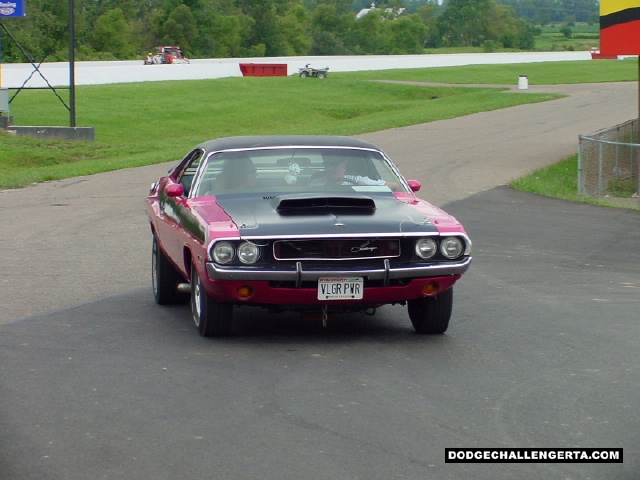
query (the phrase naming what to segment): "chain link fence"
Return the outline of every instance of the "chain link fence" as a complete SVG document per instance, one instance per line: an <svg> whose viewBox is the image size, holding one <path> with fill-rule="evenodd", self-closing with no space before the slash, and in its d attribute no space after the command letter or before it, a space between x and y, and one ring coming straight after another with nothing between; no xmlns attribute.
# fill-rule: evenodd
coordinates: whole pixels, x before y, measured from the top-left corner
<svg viewBox="0 0 640 480"><path fill-rule="evenodd" d="M640 198L637 198L640 190L640 166L638 161L640 154L640 119L633 119L617 126L601 130L589 135L579 137L578 187L580 195L590 197L598 197L635 198L640 206Z"/></svg>

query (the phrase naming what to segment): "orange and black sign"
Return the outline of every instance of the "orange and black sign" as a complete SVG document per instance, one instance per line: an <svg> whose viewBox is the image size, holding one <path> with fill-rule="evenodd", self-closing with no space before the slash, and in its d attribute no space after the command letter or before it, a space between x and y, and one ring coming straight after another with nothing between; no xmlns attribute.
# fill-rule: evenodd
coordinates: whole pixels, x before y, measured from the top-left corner
<svg viewBox="0 0 640 480"><path fill-rule="evenodd" d="M600 0L600 53L606 55L636 55L640 54L640 0Z"/></svg>

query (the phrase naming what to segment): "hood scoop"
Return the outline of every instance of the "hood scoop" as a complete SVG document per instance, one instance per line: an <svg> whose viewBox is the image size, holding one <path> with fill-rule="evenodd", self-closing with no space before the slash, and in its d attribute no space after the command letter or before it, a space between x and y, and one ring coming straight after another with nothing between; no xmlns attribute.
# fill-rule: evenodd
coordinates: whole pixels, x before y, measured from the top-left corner
<svg viewBox="0 0 640 480"><path fill-rule="evenodd" d="M349 196L307 195L302 195L280 196L275 198L276 210L282 215L307 215L316 213L321 214L327 213L327 211L340 211L341 213L360 214L371 214L375 211L376 207L374 200L370 197L357 195Z"/></svg>
<svg viewBox="0 0 640 480"><path fill-rule="evenodd" d="M269 198L250 196L221 195L215 200L236 226L241 236L280 239L291 237L309 237L320 238L324 236L337 234L355 237L388 236L438 233L437 228L418 210L412 206L398 200L393 195L373 196L362 193L311 193L286 193ZM210 228L218 228L218 224L212 221Z"/></svg>

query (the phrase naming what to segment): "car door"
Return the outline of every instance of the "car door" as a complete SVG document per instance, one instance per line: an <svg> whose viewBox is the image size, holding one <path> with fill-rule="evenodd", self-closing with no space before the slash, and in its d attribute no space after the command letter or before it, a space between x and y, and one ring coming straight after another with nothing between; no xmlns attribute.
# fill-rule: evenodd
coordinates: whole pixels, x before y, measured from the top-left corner
<svg viewBox="0 0 640 480"><path fill-rule="evenodd" d="M162 246L169 257L186 274L186 268L182 262L184 246L188 239L188 235L184 228L185 218L192 218L188 199L194 179L204 155L204 151L200 149L195 149L187 155L183 161L183 167L178 173L174 181L183 185L185 192L182 197L172 197L162 194L159 199L160 220L158 224L159 235Z"/></svg>

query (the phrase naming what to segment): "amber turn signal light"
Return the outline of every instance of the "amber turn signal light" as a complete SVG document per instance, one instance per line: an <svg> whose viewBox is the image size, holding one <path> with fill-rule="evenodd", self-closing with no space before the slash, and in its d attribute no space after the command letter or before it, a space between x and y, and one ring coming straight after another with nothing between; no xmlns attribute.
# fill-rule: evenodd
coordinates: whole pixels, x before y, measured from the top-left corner
<svg viewBox="0 0 640 480"><path fill-rule="evenodd" d="M253 295L253 288L250 286L242 286L237 289L237 294L240 299L246 299Z"/></svg>
<svg viewBox="0 0 640 480"><path fill-rule="evenodd" d="M423 293L426 295L433 295L437 293L439 289L439 286L437 282L427 282L423 287Z"/></svg>

